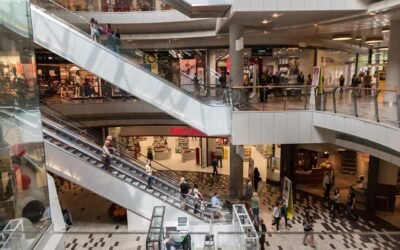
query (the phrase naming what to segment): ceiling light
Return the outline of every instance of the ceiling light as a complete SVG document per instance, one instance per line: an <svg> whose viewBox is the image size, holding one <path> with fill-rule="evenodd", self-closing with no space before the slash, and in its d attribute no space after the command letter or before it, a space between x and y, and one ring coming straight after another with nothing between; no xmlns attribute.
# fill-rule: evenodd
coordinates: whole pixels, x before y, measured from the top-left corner
<svg viewBox="0 0 400 250"><path fill-rule="evenodd" d="M262 22L262 24L268 24L270 22L268 20L264 19Z"/></svg>
<svg viewBox="0 0 400 250"><path fill-rule="evenodd" d="M383 27L382 29L382 33L386 33L390 32L390 28L388 27Z"/></svg>
<svg viewBox="0 0 400 250"><path fill-rule="evenodd" d="M273 19L274 18L277 18L281 16L282 14L276 12L272 14Z"/></svg>
<svg viewBox="0 0 400 250"><path fill-rule="evenodd" d="M362 37L361 36L357 36L357 38L356 36L354 40L359 41L363 40L362 39Z"/></svg>
<svg viewBox="0 0 400 250"><path fill-rule="evenodd" d="M381 47L376 49L380 50L378 51L388 51L388 47Z"/></svg>
<svg viewBox="0 0 400 250"><path fill-rule="evenodd" d="M378 36L379 37L370 37L366 38L365 43L370 44L376 43L383 42L383 38Z"/></svg>
<svg viewBox="0 0 400 250"><path fill-rule="evenodd" d="M332 38L332 40L337 41L342 41L351 40L352 38L353 37L349 34L341 34L337 35L334 35Z"/></svg>
<svg viewBox="0 0 400 250"><path fill-rule="evenodd" d="M269 32L265 30L263 33L266 35L270 33Z"/></svg>
<svg viewBox="0 0 400 250"><path fill-rule="evenodd" d="M375 16L377 14L374 12L370 12L369 15L371 16Z"/></svg>

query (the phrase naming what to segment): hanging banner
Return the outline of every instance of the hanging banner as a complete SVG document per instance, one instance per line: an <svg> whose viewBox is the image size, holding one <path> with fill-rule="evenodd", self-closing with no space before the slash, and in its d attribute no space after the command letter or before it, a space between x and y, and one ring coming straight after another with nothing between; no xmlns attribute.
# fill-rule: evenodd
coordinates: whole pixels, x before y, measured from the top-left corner
<svg viewBox="0 0 400 250"><path fill-rule="evenodd" d="M285 201L287 208L288 219L292 219L294 216L293 197L292 186L292 182L289 178L285 177L284 179L283 192L284 193L282 193L285 198Z"/></svg>

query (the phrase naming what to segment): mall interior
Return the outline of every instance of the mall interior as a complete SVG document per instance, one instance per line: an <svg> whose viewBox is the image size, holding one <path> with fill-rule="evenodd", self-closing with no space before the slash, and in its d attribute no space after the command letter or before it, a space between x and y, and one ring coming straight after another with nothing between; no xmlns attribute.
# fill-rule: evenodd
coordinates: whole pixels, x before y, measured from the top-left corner
<svg viewBox="0 0 400 250"><path fill-rule="evenodd" d="M0 249L153 249L241 249L400 249L400 0L67 0L0 0L0 245Z"/></svg>

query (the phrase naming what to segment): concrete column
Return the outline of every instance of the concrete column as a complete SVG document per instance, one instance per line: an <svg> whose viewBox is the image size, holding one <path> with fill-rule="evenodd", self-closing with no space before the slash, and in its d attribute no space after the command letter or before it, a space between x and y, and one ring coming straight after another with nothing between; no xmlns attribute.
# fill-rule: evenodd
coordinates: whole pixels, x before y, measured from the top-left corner
<svg viewBox="0 0 400 250"><path fill-rule="evenodd" d="M214 49L209 49L207 53L208 53L207 62L207 77L208 81L207 81L209 85L214 85L216 84L216 80L215 75L213 72L215 72L216 68L216 50Z"/></svg>
<svg viewBox="0 0 400 250"><path fill-rule="evenodd" d="M236 152L236 146L231 145L230 148L230 167L229 186L231 190L235 190L239 197L242 198L243 194L243 160L240 155L239 156Z"/></svg>
<svg viewBox="0 0 400 250"><path fill-rule="evenodd" d="M390 31L389 48L388 53L387 72L386 85L385 83L386 88L395 89L400 89L400 45L399 47L400 41L400 20L391 20ZM385 92L384 99L385 102L394 102L396 99L396 94L394 93Z"/></svg>
<svg viewBox="0 0 400 250"><path fill-rule="evenodd" d="M368 216L374 216L376 211L376 201L377 185L378 181L379 169L380 160L374 156L370 156L369 162L368 173L368 180L366 194L366 212Z"/></svg>
<svg viewBox="0 0 400 250"><path fill-rule="evenodd" d="M233 81L232 84L234 86L242 86L243 84L243 80L244 60L244 53L242 48L238 52L238 48L236 48L236 41L241 38L243 37L243 26L237 24L233 24L229 26L229 43L230 65L230 75Z"/></svg>
<svg viewBox="0 0 400 250"><path fill-rule="evenodd" d="M297 146L294 144L282 144L281 147L281 168L280 173L281 183L281 187L283 184L284 178L287 177L292 181L292 186L293 190L294 190L296 182L295 177L295 166L296 154Z"/></svg>

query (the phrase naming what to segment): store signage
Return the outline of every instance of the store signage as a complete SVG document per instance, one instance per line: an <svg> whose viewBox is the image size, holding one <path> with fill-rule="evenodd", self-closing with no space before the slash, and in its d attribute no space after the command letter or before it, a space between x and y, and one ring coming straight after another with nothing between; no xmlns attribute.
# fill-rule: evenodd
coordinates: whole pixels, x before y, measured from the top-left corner
<svg viewBox="0 0 400 250"><path fill-rule="evenodd" d="M273 55L273 51L272 48L261 48L257 49L251 49L251 55L254 56L271 56Z"/></svg>
<svg viewBox="0 0 400 250"><path fill-rule="evenodd" d="M198 130L193 128L181 127L171 127L170 130L170 135L177 136L206 136L206 134Z"/></svg>

